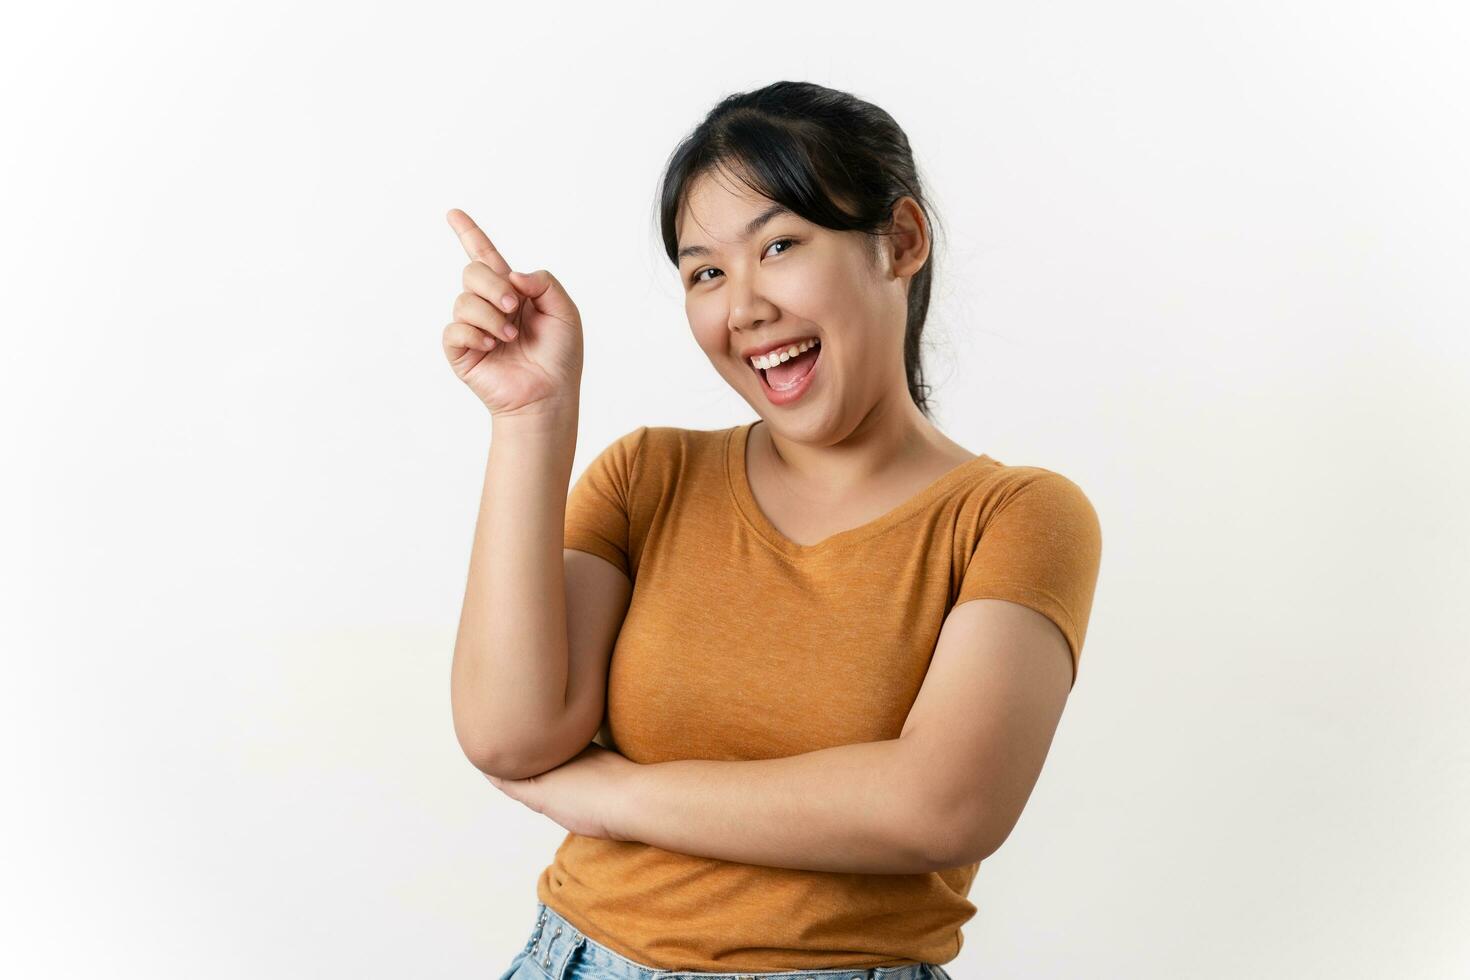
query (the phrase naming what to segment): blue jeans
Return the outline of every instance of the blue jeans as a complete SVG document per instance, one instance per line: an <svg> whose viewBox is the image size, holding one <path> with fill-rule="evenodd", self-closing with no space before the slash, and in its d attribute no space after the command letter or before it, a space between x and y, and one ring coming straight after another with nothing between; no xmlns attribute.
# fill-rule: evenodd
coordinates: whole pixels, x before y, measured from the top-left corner
<svg viewBox="0 0 1470 980"><path fill-rule="evenodd" d="M953 980L939 964L921 963L897 966L766 972L733 972L666 971L630 960L589 938L555 911L538 900L536 923L526 943L498 980L699 980L710 977L749 980Z"/></svg>

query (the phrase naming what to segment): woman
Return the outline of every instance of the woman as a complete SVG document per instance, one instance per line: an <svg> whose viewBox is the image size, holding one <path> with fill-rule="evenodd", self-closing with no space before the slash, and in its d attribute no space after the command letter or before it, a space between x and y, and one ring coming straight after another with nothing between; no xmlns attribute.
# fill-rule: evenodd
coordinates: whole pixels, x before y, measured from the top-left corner
<svg viewBox="0 0 1470 980"><path fill-rule="evenodd" d="M550 272L517 273L463 211L448 214L471 259L443 341L450 364L492 413L492 442L452 670L455 731L468 757L502 790L570 831L538 881L535 927L502 978L647 980L688 974L933 980L959 952L977 867L1009 834L1034 786L1074 679L1100 562L1100 523L1086 495L1061 473L970 453L931 424L918 352L933 278L928 208L905 134L884 110L816 84L781 82L723 100L673 154L663 181L660 219L665 248L683 283L691 333L718 373L753 407L758 419L720 431L640 426L603 449L566 495L576 440L582 358L581 316ZM657 378L657 349L648 351L648 377Z"/></svg>

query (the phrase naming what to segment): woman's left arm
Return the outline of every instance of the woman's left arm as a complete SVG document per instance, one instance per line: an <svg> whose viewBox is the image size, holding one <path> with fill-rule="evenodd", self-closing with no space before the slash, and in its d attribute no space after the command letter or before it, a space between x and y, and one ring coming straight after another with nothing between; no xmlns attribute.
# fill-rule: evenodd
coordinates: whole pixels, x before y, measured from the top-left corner
<svg viewBox="0 0 1470 980"><path fill-rule="evenodd" d="M834 746L789 757L743 761L680 760L637 766L630 771L613 831L617 839L638 841L676 852L765 866L826 871L905 874L925 872L947 866L940 854L941 816L929 805L915 744L901 739Z"/></svg>

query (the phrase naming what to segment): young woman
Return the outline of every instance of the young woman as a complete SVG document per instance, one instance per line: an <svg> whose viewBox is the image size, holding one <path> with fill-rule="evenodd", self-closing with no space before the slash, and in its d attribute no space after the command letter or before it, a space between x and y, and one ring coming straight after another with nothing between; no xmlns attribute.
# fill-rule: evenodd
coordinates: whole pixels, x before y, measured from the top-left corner
<svg viewBox="0 0 1470 980"><path fill-rule="evenodd" d="M583 334L577 306L549 271L517 272L463 211L448 216L471 258L442 343L453 368L492 413L492 439L451 678L454 727L466 755L503 791L569 830L538 882L535 926L501 980L648 980L716 973L742 977L934 980L959 952L978 865L1006 840L1036 782L1076 674L1101 558L1100 522L1086 495L1065 475L969 452L932 424L918 355L933 278L929 210L905 133L883 109L819 85L784 81L724 99L673 154L661 185L661 237L683 285L691 334L718 374L750 404L758 419L716 431L640 425L602 450L568 492L578 424ZM642 362L656 380L660 349L651 344Z"/></svg>

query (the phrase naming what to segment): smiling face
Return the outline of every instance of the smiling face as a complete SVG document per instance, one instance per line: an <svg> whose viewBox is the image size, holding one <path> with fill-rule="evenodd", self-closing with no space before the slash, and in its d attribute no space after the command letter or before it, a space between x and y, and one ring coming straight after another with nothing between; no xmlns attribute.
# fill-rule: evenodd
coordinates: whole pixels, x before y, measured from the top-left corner
<svg viewBox="0 0 1470 980"><path fill-rule="evenodd" d="M826 443L843 438L880 401L898 396L909 401L903 354L908 271L897 273L887 247L874 260L861 233L834 231L806 221L728 177L707 172L694 180L676 223L686 312L694 337L721 376L771 425L793 440ZM742 352L781 341L813 338L820 340L811 376L794 390L796 398L773 392Z"/></svg>

